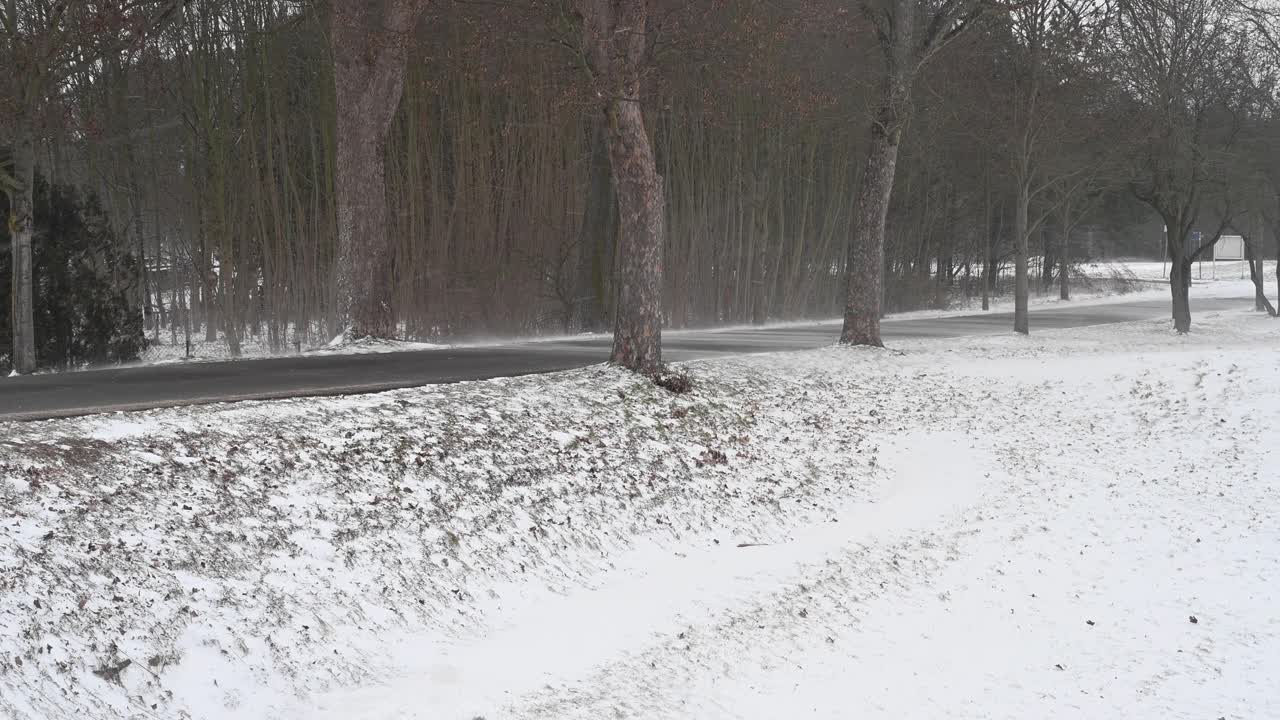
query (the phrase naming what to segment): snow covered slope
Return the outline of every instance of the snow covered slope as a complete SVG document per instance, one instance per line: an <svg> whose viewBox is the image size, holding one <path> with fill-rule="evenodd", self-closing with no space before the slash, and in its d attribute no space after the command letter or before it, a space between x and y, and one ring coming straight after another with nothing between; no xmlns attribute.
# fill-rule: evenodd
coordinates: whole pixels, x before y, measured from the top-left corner
<svg viewBox="0 0 1280 720"><path fill-rule="evenodd" d="M1197 334L1177 338L1162 321L1011 337L905 343L887 351L837 349L693 363L696 391L679 397L608 368L343 398L241 404L0 427L0 718L459 718L1280 718L1280 479L1273 436L1280 423L1280 322L1243 313L1198 317Z"/></svg>

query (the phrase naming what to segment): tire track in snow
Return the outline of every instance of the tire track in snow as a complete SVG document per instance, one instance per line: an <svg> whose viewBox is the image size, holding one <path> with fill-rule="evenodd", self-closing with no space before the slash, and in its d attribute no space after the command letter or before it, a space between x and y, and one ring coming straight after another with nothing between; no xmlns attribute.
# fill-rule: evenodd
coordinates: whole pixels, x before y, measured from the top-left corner
<svg viewBox="0 0 1280 720"><path fill-rule="evenodd" d="M829 522L796 529L785 544L737 547L731 543L688 550L651 546L622 558L599 586L562 595L547 593L493 619L486 633L468 642L422 637L403 640L397 652L408 672L384 685L321 698L310 717L362 719L545 717L602 717L599 703L636 695L621 688L638 676L637 667L680 666L683 642L692 635L730 635L718 647L757 643L760 635L796 636L818 630L817 643L841 633L850 619L838 598L867 596L922 571L920 553L912 551L911 569L901 566L902 548L919 546L919 538L980 498L998 464L988 451L972 447L972 440L961 434L916 432L887 438L882 444L895 465L881 469L881 483L876 501L852 504ZM822 593L838 604L776 619L775 609L794 605ZM707 646L715 656L717 642Z"/></svg>

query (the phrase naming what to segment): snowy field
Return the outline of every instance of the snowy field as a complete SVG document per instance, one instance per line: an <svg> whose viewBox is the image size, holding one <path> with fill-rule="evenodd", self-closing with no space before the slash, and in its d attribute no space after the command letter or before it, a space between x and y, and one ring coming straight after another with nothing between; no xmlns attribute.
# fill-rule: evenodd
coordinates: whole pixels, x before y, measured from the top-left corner
<svg viewBox="0 0 1280 720"><path fill-rule="evenodd" d="M608 367L353 397L249 403L0 426L0 719L127 718L334 720L557 718L1255 718L1280 718L1280 476L1274 431L1280 426L1280 322L1245 312L1197 315L1194 335L1178 337L1161 321L1004 337L902 343L887 351L838 349L690 363L695 392L676 396Z"/></svg>
<svg viewBox="0 0 1280 720"><path fill-rule="evenodd" d="M1195 262L1192 267L1192 282L1212 282L1249 280L1248 263L1243 261ZM1090 263L1082 266L1081 270L1088 275L1095 276L1110 267L1122 267L1133 273L1136 277L1146 280L1168 280L1169 265L1167 262L1144 260L1120 260L1109 263ZM1274 291L1276 265L1275 261L1264 261L1263 278L1269 289Z"/></svg>

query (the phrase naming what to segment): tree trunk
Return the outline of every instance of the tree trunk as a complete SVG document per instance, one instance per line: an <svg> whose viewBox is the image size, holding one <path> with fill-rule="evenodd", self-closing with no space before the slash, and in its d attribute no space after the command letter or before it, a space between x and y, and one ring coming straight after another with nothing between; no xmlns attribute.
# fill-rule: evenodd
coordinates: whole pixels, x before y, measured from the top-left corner
<svg viewBox="0 0 1280 720"><path fill-rule="evenodd" d="M639 372L654 373L661 368L662 281L663 243L665 218L663 188L656 170L655 158L644 124L639 102L633 99L620 98L611 102L608 109L610 156L614 182L617 190L620 224L618 295L611 362ZM630 98L638 96L638 82L635 91Z"/></svg>
<svg viewBox="0 0 1280 720"><path fill-rule="evenodd" d="M128 206L131 218L130 229L134 235L137 265L136 277L129 279L135 285L137 307L131 310L142 318L144 332L156 322L158 328L159 319L151 302L149 289L150 273L148 269L145 236L143 224L141 183L138 178L138 164L134 147L134 142L131 138L125 142L126 172L126 181L129 193ZM126 134L128 127L127 114L124 114Z"/></svg>
<svg viewBox="0 0 1280 720"><path fill-rule="evenodd" d="M204 313L205 331L205 343L212 343L217 341L218 321L219 314L217 306L215 289L217 284L217 276L211 269L205 272L204 285L202 289L202 309Z"/></svg>
<svg viewBox="0 0 1280 720"><path fill-rule="evenodd" d="M356 107L339 110L338 121L335 178L335 195L338 217L338 251L335 260L337 264L339 296L346 304L345 313L353 337L391 338L395 336L394 315L392 311L391 248L385 187L384 144L380 135L367 126L368 120Z"/></svg>
<svg viewBox="0 0 1280 720"><path fill-rule="evenodd" d="M576 7L582 19L583 44L597 97L601 98L607 122L610 163L618 203L620 232L617 253L617 287L611 362L641 373L652 374L661 369L662 284L665 225L664 191L641 110L641 81L649 50L646 32L648 24L648 0L576 0Z"/></svg>
<svg viewBox="0 0 1280 720"><path fill-rule="evenodd" d="M1060 259L1059 282L1059 294L1060 300L1066 301L1070 300L1069 278L1071 265L1070 264L1069 250L1066 244L1066 240L1064 237L1064 245L1062 249L1062 255Z"/></svg>
<svg viewBox="0 0 1280 720"><path fill-rule="evenodd" d="M769 297L768 286L769 277L768 264L768 253L769 247L768 234L767 185L758 175L755 191L753 219L754 254L751 277L751 321L753 325L764 325L768 318L768 301Z"/></svg>
<svg viewBox="0 0 1280 720"><path fill-rule="evenodd" d="M241 357L241 337L237 311L235 303L234 287L236 283L232 279L231 263L224 259L220 267L220 296L222 309L221 316L224 334L227 343L230 356L236 358Z"/></svg>
<svg viewBox="0 0 1280 720"><path fill-rule="evenodd" d="M385 182L385 139L402 94L408 54L408 39L418 14L417 0L384 0L380 2L334 2L331 23L336 107L336 147L334 187L337 222L337 249L334 267L340 308L354 337L392 338L396 333L393 305L392 249Z"/></svg>
<svg viewBox="0 0 1280 720"><path fill-rule="evenodd" d="M1184 334L1190 331L1191 321L1189 299L1189 290L1191 278L1192 263L1188 260L1184 260L1179 252L1179 257L1175 258L1171 265L1170 283L1172 296L1172 313L1175 329L1179 334Z"/></svg>
<svg viewBox="0 0 1280 720"><path fill-rule="evenodd" d="M1246 262L1248 266L1251 280L1253 282L1255 290L1255 311L1262 311L1266 309L1266 300L1263 286L1261 282L1260 263L1256 262L1252 246L1253 244L1253 239L1252 237L1245 240L1246 258Z"/></svg>
<svg viewBox="0 0 1280 720"><path fill-rule="evenodd" d="M1028 249L1030 188L1028 181L1019 181L1015 212L1015 238L1016 242L1015 263L1015 310L1014 329L1016 333L1029 334L1029 296Z"/></svg>
<svg viewBox="0 0 1280 720"><path fill-rule="evenodd" d="M195 295L197 286L195 282L188 283L189 288L189 293L185 290L181 297L182 307L184 347L185 346L184 357L190 359L192 355L191 327L192 323L192 312L195 302Z"/></svg>
<svg viewBox="0 0 1280 720"><path fill-rule="evenodd" d="M179 298L181 283L177 265L176 252L172 258L169 270L171 281L170 314L169 328L170 332L170 342L172 346L177 346L177 323L180 312L185 319L186 313L181 304Z"/></svg>
<svg viewBox="0 0 1280 720"><path fill-rule="evenodd" d="M1166 243L1170 260L1170 284L1172 299L1172 313L1175 329L1180 335L1190 331L1191 321L1189 299L1189 290L1191 283L1192 262L1186 252L1186 240L1183 221L1181 217L1172 218L1166 217Z"/></svg>
<svg viewBox="0 0 1280 720"><path fill-rule="evenodd" d="M1061 231L1062 235L1060 251L1060 259L1059 282L1060 300L1066 301L1070 299L1069 280L1071 266L1070 239L1072 226L1070 221L1071 205L1069 201L1064 206L1062 212L1063 221Z"/></svg>
<svg viewBox="0 0 1280 720"><path fill-rule="evenodd" d="M880 325L883 291L885 225L895 176L901 130L878 122L873 129L862 181L855 202L854 226L848 255L847 270L846 302L841 340L842 344L882 347Z"/></svg>
<svg viewBox="0 0 1280 720"><path fill-rule="evenodd" d="M1041 242L1042 251L1040 267L1040 288L1042 292L1046 291L1052 286L1053 276L1053 272L1057 260L1052 254L1054 249L1050 241L1048 229L1046 224L1041 224L1039 231Z"/></svg>
<svg viewBox="0 0 1280 720"><path fill-rule="evenodd" d="M982 286L981 290L982 310L987 311L990 307L989 301L991 288L989 268L990 264L991 244L992 235L994 231L993 210L991 195L991 187L990 170L988 164L985 168L984 177L984 187L985 209L983 230L984 234L983 253L981 260L981 278Z"/></svg>
<svg viewBox="0 0 1280 720"><path fill-rule="evenodd" d="M34 187L35 140L34 134L29 125L20 129L14 144L14 163L15 177L21 187L12 195L11 210L9 219L12 241L12 306L11 321L13 333L12 364L14 372L28 374L35 371L37 363L34 339L34 294L33 271Z"/></svg>
<svg viewBox="0 0 1280 720"><path fill-rule="evenodd" d="M1259 225L1255 224L1253 235L1245 240L1246 258L1250 273L1250 277L1255 289L1255 310L1267 312L1270 316L1276 316L1277 312L1265 294L1265 282L1263 274L1264 261L1259 253L1254 252L1253 247L1256 239L1262 236Z"/></svg>

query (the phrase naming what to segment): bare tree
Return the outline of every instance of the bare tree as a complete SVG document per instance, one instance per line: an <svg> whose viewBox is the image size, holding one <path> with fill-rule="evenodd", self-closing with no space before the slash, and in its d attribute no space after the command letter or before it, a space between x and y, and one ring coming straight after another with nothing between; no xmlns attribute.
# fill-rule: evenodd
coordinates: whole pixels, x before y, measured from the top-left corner
<svg viewBox="0 0 1280 720"><path fill-rule="evenodd" d="M582 27L582 47L592 82L592 90L606 118L610 161L619 210L620 234L614 337L611 361L629 369L653 374L661 368L662 284L663 240L665 233L664 189L642 113L641 86L649 53L647 34L649 19L649 0L574 0Z"/></svg>
<svg viewBox="0 0 1280 720"><path fill-rule="evenodd" d="M1249 269L1250 277L1255 289L1255 309L1266 312L1273 317L1277 317L1277 310L1270 302L1266 295L1263 274L1263 257L1261 251L1261 240L1263 233L1263 224L1260 211L1250 211L1249 216L1249 224L1248 233L1242 236L1245 252L1245 261Z"/></svg>
<svg viewBox="0 0 1280 720"><path fill-rule="evenodd" d="M1051 188L1051 204L1057 214L1060 237L1058 264L1059 268L1059 300L1070 300L1070 277L1073 261L1071 251L1071 236L1087 213L1102 196L1100 178L1100 174L1096 168L1056 184Z"/></svg>
<svg viewBox="0 0 1280 720"><path fill-rule="evenodd" d="M1101 35L1100 28L1107 20L1107 5L1090 0L1029 0L1014 5L1009 20L1014 43L1007 68L1011 82L1009 142L1006 146L1016 190L1014 221L1015 259L1015 298L1014 331L1024 334L1029 333L1029 239L1054 209L1050 202L1034 217L1031 210L1032 201L1059 182L1071 182L1071 176L1088 169L1046 164L1046 157L1071 134L1078 132L1089 123L1073 116L1080 109L1080 97L1069 97L1080 78L1086 76L1084 64Z"/></svg>
<svg viewBox="0 0 1280 720"><path fill-rule="evenodd" d="M1232 214L1225 182L1228 149L1234 144L1239 127L1238 108L1244 103L1248 69L1246 62L1247 29L1233 17L1231 0L1122 0L1114 37L1116 55L1114 69L1139 132L1132 192L1161 216L1166 228L1167 252L1171 262L1172 315L1177 332L1189 332L1191 324L1189 293L1192 262L1215 243ZM1208 242L1193 247L1189 241L1208 197L1219 195L1221 225Z"/></svg>
<svg viewBox="0 0 1280 720"><path fill-rule="evenodd" d="M1280 138L1280 123L1277 119L1280 103L1276 88L1280 71L1280 8L1273 2L1251 2L1236 0L1244 19L1256 31L1260 53L1263 59L1259 64L1267 66L1270 73L1258 73L1259 99L1269 111L1263 115L1263 135L1251 154L1255 160L1263 166L1262 173L1270 187L1276 206L1280 206L1280 153L1277 149ZM1277 262L1275 275L1277 293L1280 297L1280 213L1263 210L1259 213L1273 232ZM1257 257L1261 266L1261 237L1248 247ZM1263 283L1260 266L1254 283ZM1265 300L1265 293L1261 293L1261 299Z"/></svg>
<svg viewBox="0 0 1280 720"><path fill-rule="evenodd" d="M387 134L403 91L411 35L423 6L422 0L343 0L332 4L330 39L333 56L337 126L334 180L338 235L335 269L340 310L353 336L389 338L396 336L396 319L393 308L392 253L385 173Z"/></svg>
<svg viewBox="0 0 1280 720"><path fill-rule="evenodd" d="M884 61L870 131L869 144L860 185L857 192L846 270L847 288L841 344L881 346L880 319L882 314L886 219L892 194L900 144L911 113L911 97L915 81L921 69L942 48L969 27L985 7L979 0L862 0L860 9L873 26Z"/></svg>

